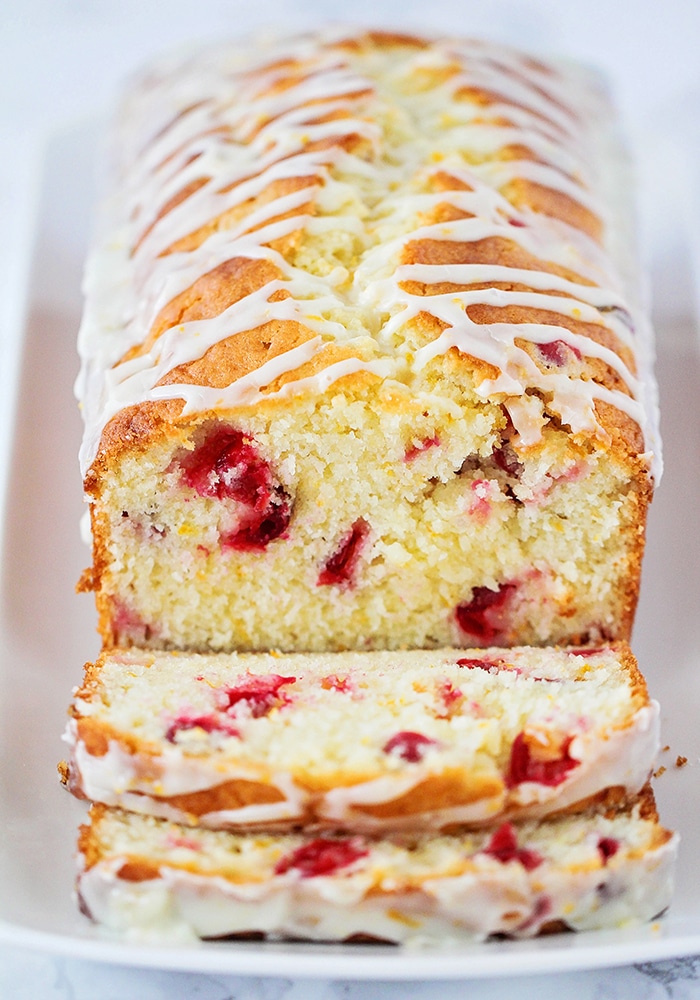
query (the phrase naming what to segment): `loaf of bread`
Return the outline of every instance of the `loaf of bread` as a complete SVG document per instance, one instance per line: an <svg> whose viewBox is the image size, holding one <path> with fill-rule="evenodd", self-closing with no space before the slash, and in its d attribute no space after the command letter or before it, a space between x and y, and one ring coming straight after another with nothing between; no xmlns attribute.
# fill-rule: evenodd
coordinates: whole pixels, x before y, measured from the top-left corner
<svg viewBox="0 0 700 1000"><path fill-rule="evenodd" d="M114 137L111 187L87 271L79 389L86 425L82 462L93 536L93 561L80 586L95 591L103 644L206 652L604 643L629 638L638 591L646 512L659 463L649 330L638 296L627 199L627 176L610 109L597 78L576 68L547 65L492 43L336 30L258 46L225 46L165 61L133 84Z"/></svg>
<svg viewBox="0 0 700 1000"><path fill-rule="evenodd" d="M80 842L81 862L78 889L83 912L110 929L142 938L185 941L190 937L217 938L255 934L325 941L368 940L446 944L498 934L524 938L551 930L633 926L657 916L669 905L676 838L659 826L650 799L618 814L565 817L519 826L505 823L492 830L448 836L387 837L245 834L190 828L150 817L94 805L90 823L82 828Z"/></svg>
<svg viewBox="0 0 700 1000"><path fill-rule="evenodd" d="M131 650L109 652L87 668L83 686L76 692L66 738L71 750L65 780L75 795L193 825L235 829L334 828L366 833L400 829L434 831L459 823L481 824L590 806L592 800L633 798L648 780L658 748L658 705L651 701L628 646L616 648L558 650L533 648L270 655L266 654L192 655Z"/></svg>
<svg viewBox="0 0 700 1000"><path fill-rule="evenodd" d="M79 586L95 592L103 651L73 696L62 780L76 796L94 801L79 840L78 898L86 915L120 933L176 940L254 936L325 941L444 942L629 925L652 919L669 904L677 838L659 825L648 780L658 746L658 713L628 645L638 596L647 508L661 470L650 330L638 286L625 160L604 90L597 76L577 66L547 64L493 43L338 28L259 44L227 44L163 60L132 83L114 130L108 191L87 272L78 392L86 427L81 456L94 556Z"/></svg>

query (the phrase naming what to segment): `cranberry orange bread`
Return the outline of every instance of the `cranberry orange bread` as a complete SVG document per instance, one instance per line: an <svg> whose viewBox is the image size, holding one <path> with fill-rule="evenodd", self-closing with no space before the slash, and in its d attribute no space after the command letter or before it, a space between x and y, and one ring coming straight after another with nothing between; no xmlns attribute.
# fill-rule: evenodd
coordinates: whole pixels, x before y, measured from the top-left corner
<svg viewBox="0 0 700 1000"><path fill-rule="evenodd" d="M364 832L404 829L438 830L454 823L485 824L517 816L537 816L567 808L585 808L593 797L634 797L649 778L658 746L658 706L651 701L628 646L615 648L558 650L533 648L271 655L267 654L195 655L114 650L87 667L85 682L76 694L66 737L71 749L66 780L73 793L104 803L196 825L223 828L335 827Z"/></svg>
<svg viewBox="0 0 700 1000"><path fill-rule="evenodd" d="M507 822L489 831L442 835L369 839L361 835L316 837L307 835L238 834L185 827L163 820L93 805L90 824L81 829L78 892L84 913L115 931L171 941L195 937L218 938L251 933L326 941L378 939L391 942L449 942L501 934L523 938L554 929L589 929L630 926L650 920L666 908L670 900L676 838L659 826L649 799L628 810L611 815L585 814L514 826Z"/></svg>
<svg viewBox="0 0 700 1000"><path fill-rule="evenodd" d="M493 44L338 31L274 43L266 48L222 46L188 58L167 60L134 85L117 125L112 193L87 271L79 388L86 425L82 459L94 541L93 562L81 585L95 591L104 644L201 651L304 650L606 642L629 637L637 597L647 504L659 466L649 332L637 300L624 167L599 81L580 70L547 65Z"/></svg>

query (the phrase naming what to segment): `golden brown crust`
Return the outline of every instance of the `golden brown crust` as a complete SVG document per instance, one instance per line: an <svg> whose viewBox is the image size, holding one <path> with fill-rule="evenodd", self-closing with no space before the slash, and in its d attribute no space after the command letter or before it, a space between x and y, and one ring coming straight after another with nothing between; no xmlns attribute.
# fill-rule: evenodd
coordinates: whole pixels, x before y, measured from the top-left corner
<svg viewBox="0 0 700 1000"><path fill-rule="evenodd" d="M194 817L199 817L208 813L240 809L247 806L269 804L284 801L285 797L276 787L262 782L243 779L233 779L219 785L198 791L169 796L156 796L158 803L167 805L180 810Z"/></svg>
<svg viewBox="0 0 700 1000"><path fill-rule="evenodd" d="M108 422L102 434L99 450L84 478L85 493L98 499L104 482L112 473L114 464L127 453L134 456L145 455L154 444L165 441L176 448L179 444L190 447L193 430L211 421L234 420L250 412L250 407L241 406L236 409L207 410L183 415L185 405L183 399L163 399L125 407ZM173 370L160 384L174 384L187 381L187 375L196 372L201 384L217 388L226 385L230 373L248 374L286 351L310 340L315 334L295 321L272 321L264 326L237 335L218 343L200 360ZM328 342L309 360L279 375L261 388L261 393L274 394L286 384L315 375L337 362L356 357L365 360L359 351L348 345ZM86 570L77 586L80 591L95 590L94 580L99 579L108 562L100 559L99 544L102 532L93 507L91 511L92 535L97 548L93 570ZM365 387L380 384L381 378L370 371L362 369L335 379L332 384L333 392L343 391L345 386L352 392L361 393ZM290 405L285 397L272 397L254 405L257 413L263 408L268 415L284 410Z"/></svg>
<svg viewBox="0 0 700 1000"><path fill-rule="evenodd" d="M96 573L94 566L90 566L83 571L76 585L76 593L87 593L95 591L99 585L99 577Z"/></svg>
<svg viewBox="0 0 700 1000"><path fill-rule="evenodd" d="M280 270L267 260L236 257L224 262L205 274L161 309L145 340L125 354L122 361L126 361L146 353L152 348L157 338L168 329L189 322L209 319L219 315L227 308L281 276Z"/></svg>
<svg viewBox="0 0 700 1000"><path fill-rule="evenodd" d="M590 281L577 273L554 263L534 256L514 241L498 236L492 236L472 241L435 240L426 238L408 242L403 250L401 262L407 264L417 263L438 265L443 264L475 264L496 265L527 270L547 272L583 285L591 285Z"/></svg>
<svg viewBox="0 0 700 1000"><path fill-rule="evenodd" d="M141 774L153 773L153 768L149 763L150 757L157 755L158 751L156 747L150 747L141 740L127 732L121 731L98 719L89 716L79 718L76 722L78 738L84 745L86 750L90 755L98 758L107 755L111 741L117 744L130 755L138 755Z"/></svg>
<svg viewBox="0 0 700 1000"><path fill-rule="evenodd" d="M136 252L158 222L203 187L212 178L206 177L202 177L188 183L167 201L158 212L152 222L148 224L137 241L132 252Z"/></svg>
<svg viewBox="0 0 700 1000"><path fill-rule="evenodd" d="M249 216L257 209L285 195L304 188L314 189L318 183L316 177L301 177L274 181L257 196L218 215L205 225L171 244L161 255L188 252L197 248L209 237L216 232L229 229ZM283 212L268 221L277 221L297 215L313 215L315 211L314 201L312 197L307 203L289 212ZM256 225L246 231L251 232L260 227ZM276 241L275 246L282 249L283 245Z"/></svg>
<svg viewBox="0 0 700 1000"><path fill-rule="evenodd" d="M240 333L216 343L198 360L174 368L157 384L161 385L182 383L223 388L259 368L264 364L312 339L314 335L309 329L294 321L273 320L257 328ZM300 369L295 369L287 375L298 379Z"/></svg>
<svg viewBox="0 0 700 1000"><path fill-rule="evenodd" d="M125 861L119 868L116 875L120 880L128 882L139 882L152 880L158 878L160 874L158 866L149 862L142 858L133 858L135 859Z"/></svg>
<svg viewBox="0 0 700 1000"><path fill-rule="evenodd" d="M425 39L413 34L387 30L368 30L353 37L343 38L327 46L332 49L358 51L371 47L384 48L408 47L413 48L426 48L428 44Z"/></svg>
<svg viewBox="0 0 700 1000"><path fill-rule="evenodd" d="M99 497L105 478L111 474L113 462L117 462L127 452L137 455L143 454L154 441L168 439L185 441L187 430L186 422L182 422L182 429L178 431L179 419L185 404L181 399L146 401L145 403L123 408L105 427L97 456L87 471L84 482L86 493L95 498ZM93 507L90 514L93 518L93 538L100 538L99 524L95 523ZM210 418L216 416L212 411Z"/></svg>
<svg viewBox="0 0 700 1000"><path fill-rule="evenodd" d="M622 666L629 676L632 702L635 710L649 704L649 695L646 681L640 670L636 658L627 642L615 643L615 647Z"/></svg>
<svg viewBox="0 0 700 1000"><path fill-rule="evenodd" d="M483 799L503 794L504 786L502 779L497 776L482 776L466 773L461 769L450 768L439 774L430 775L409 791L387 802L372 804L357 804L353 806L353 811L379 819L393 819L468 805Z"/></svg>
<svg viewBox="0 0 700 1000"><path fill-rule="evenodd" d="M501 192L516 207L526 207L535 212L551 217L585 233L598 242L602 242L603 232L603 224L599 217L580 203L564 193L523 178L516 178L508 183Z"/></svg>
<svg viewBox="0 0 700 1000"><path fill-rule="evenodd" d="M94 802L90 808L88 822L80 825L78 832L77 850L84 860L85 869L89 869L101 860L102 848L97 838L98 826L108 807Z"/></svg>
<svg viewBox="0 0 700 1000"><path fill-rule="evenodd" d="M597 813L602 811L609 815L628 810L637 801L637 794L632 794L623 786L612 786L571 804L562 809L555 809L549 815L553 817L574 815L582 813Z"/></svg>
<svg viewBox="0 0 700 1000"><path fill-rule="evenodd" d="M495 104L506 105L522 110L523 105L494 90L469 86L462 86L455 94L456 99L467 101L479 107L488 108ZM529 108L529 113L546 125L550 129L559 133L565 141L567 132L560 124L551 117L546 115L542 112ZM496 123L505 127L512 126L516 123L505 115L501 115L496 119Z"/></svg>
<svg viewBox="0 0 700 1000"><path fill-rule="evenodd" d="M639 809L641 817L654 822L658 822L659 818L655 797L651 783L647 783L640 793L638 800L639 804ZM664 838L664 842L669 838Z"/></svg>

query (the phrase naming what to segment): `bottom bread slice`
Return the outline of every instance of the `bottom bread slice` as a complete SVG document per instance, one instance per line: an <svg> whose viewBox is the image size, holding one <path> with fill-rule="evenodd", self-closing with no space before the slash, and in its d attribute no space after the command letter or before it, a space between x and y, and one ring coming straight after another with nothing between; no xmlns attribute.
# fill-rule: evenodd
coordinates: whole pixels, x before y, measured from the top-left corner
<svg viewBox="0 0 700 1000"><path fill-rule="evenodd" d="M550 930L612 928L649 921L670 904L677 836L659 826L650 792L629 809L610 815L591 813L453 835L395 835L391 837L236 834L189 827L104 806L92 806L90 822L80 829L78 893L82 912L115 931L157 939L218 938L250 934L331 942L371 939L395 943L423 943L481 939L497 934L526 938Z"/></svg>

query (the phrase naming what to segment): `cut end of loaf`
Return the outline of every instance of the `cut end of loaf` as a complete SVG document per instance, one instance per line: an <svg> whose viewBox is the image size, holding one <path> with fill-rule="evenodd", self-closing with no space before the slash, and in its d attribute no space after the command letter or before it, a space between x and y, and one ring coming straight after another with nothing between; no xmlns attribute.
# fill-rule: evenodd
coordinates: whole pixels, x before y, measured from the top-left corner
<svg viewBox="0 0 700 1000"><path fill-rule="evenodd" d="M284 650L603 641L629 637L637 594L655 429L646 394L645 326L626 281L625 220L613 217L618 164L600 93L583 74L542 65L507 49L466 41L334 32L279 42L256 57L226 47L149 78L126 102L120 125L120 162L128 193L111 201L105 228L120 235L92 256L81 342L86 436L83 456L95 544L90 584L96 591L103 642L210 651L277 647ZM181 76L200 98L183 106L173 80Z"/></svg>

